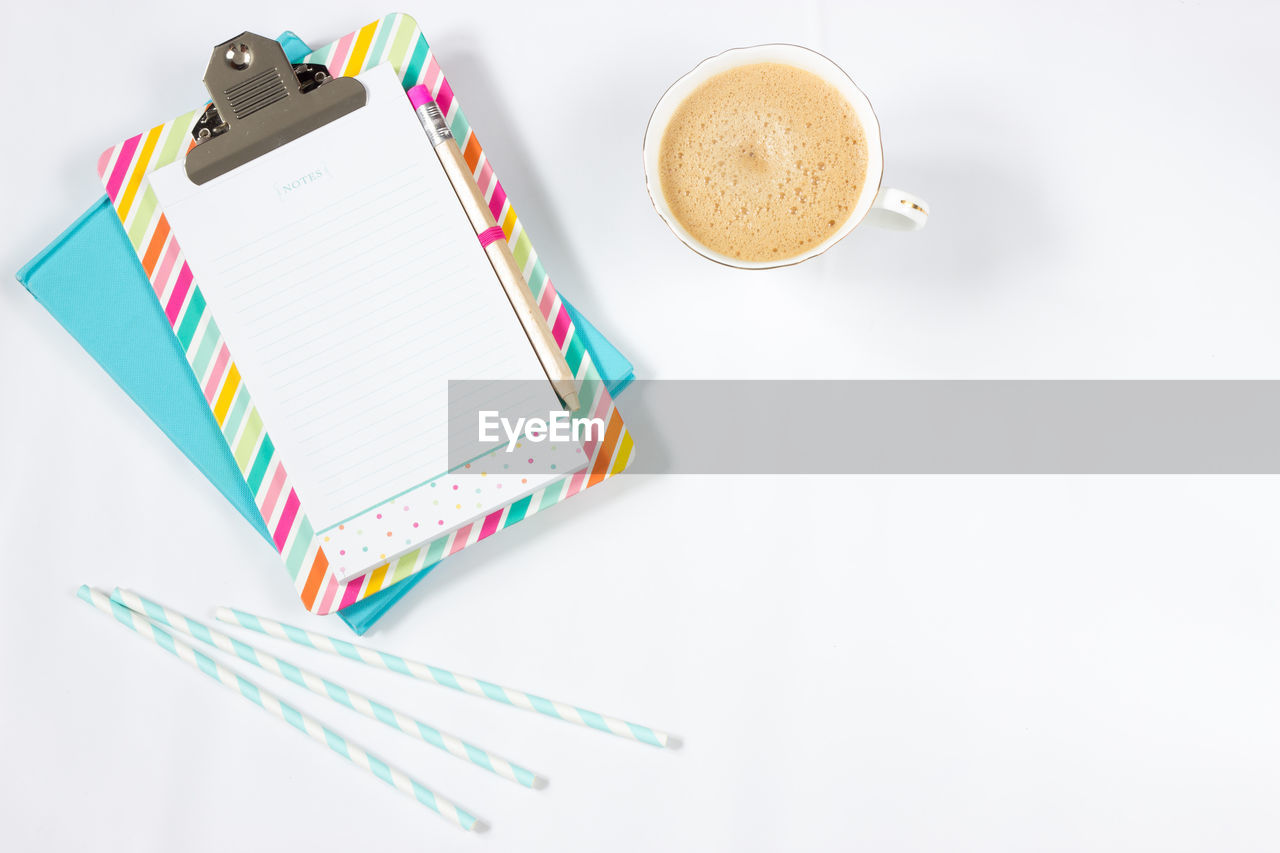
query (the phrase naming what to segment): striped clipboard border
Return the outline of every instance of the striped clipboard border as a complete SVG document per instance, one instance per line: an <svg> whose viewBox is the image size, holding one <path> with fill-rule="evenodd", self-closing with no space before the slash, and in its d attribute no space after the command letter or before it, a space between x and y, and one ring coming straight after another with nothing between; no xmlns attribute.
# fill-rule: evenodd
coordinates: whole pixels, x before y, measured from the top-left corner
<svg viewBox="0 0 1280 853"><path fill-rule="evenodd" d="M389 61L406 87L427 84L447 118L455 138L523 270L527 282L579 382L584 411L607 422L604 438L585 445L588 466L493 512L482 519L345 583L336 577L220 331L147 180L148 173L174 162L193 146L190 133L202 110L194 110L122 142L99 156L98 171L167 318L187 358L305 607L314 613L327 614L373 594L448 556L624 470L632 457L633 442L567 312L415 19L397 12L370 23L307 56L307 61L326 65L332 73L350 76Z"/></svg>

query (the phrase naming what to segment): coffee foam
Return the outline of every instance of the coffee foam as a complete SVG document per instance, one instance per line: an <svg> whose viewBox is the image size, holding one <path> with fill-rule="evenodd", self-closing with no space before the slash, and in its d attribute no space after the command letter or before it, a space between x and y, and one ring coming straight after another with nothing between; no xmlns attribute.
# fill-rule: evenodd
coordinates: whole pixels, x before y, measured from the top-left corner
<svg viewBox="0 0 1280 853"><path fill-rule="evenodd" d="M781 261L802 254L829 238L847 221L863 189L867 168L867 149L864 132L852 107L836 88L812 72L780 63L757 63L732 69L707 79L676 108L660 145L659 172L662 191L672 214L696 241L722 254L745 261Z"/></svg>

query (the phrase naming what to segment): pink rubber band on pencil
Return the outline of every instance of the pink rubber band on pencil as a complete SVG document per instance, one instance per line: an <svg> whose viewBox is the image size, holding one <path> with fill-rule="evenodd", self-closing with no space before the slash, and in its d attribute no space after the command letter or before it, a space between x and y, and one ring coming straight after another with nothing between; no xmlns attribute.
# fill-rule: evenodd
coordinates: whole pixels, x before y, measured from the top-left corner
<svg viewBox="0 0 1280 853"><path fill-rule="evenodd" d="M505 234L501 226L493 226L481 232L477 236L482 247L486 247L499 240L505 240Z"/></svg>

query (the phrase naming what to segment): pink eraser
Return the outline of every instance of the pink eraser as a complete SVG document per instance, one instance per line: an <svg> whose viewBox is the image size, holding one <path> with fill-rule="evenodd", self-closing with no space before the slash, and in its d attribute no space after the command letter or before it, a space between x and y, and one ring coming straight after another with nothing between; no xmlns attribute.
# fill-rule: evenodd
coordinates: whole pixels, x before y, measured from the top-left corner
<svg viewBox="0 0 1280 853"><path fill-rule="evenodd" d="M414 86L408 90L407 94L411 104L415 110L424 105L432 103L434 100L429 90L426 85L420 84Z"/></svg>

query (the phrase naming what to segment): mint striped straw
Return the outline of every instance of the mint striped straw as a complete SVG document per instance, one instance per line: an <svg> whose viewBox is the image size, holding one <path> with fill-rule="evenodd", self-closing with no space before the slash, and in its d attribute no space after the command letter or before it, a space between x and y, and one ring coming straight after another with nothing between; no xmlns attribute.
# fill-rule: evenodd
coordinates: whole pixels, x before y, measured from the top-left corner
<svg viewBox="0 0 1280 853"><path fill-rule="evenodd" d="M158 623L171 627L205 643L212 645L266 671L273 673L314 693L327 698L489 771L530 788L545 788L546 780L518 765L384 705L366 696L210 628L200 622L143 597L134 591L116 588L112 595L112 600Z"/></svg>
<svg viewBox="0 0 1280 853"><path fill-rule="evenodd" d="M82 585L78 592L78 597L159 646L266 711L282 719L314 740L327 745L330 749L403 793L412 797L444 818L468 831L483 832L487 825L446 799L321 724L184 642L174 637L146 618L113 601L105 592Z"/></svg>
<svg viewBox="0 0 1280 853"><path fill-rule="evenodd" d="M678 738L645 726L452 672L441 668L360 646L329 636L308 631L267 618L220 606L216 611L216 619L304 646L412 677L579 725L659 747L677 748L682 744Z"/></svg>

